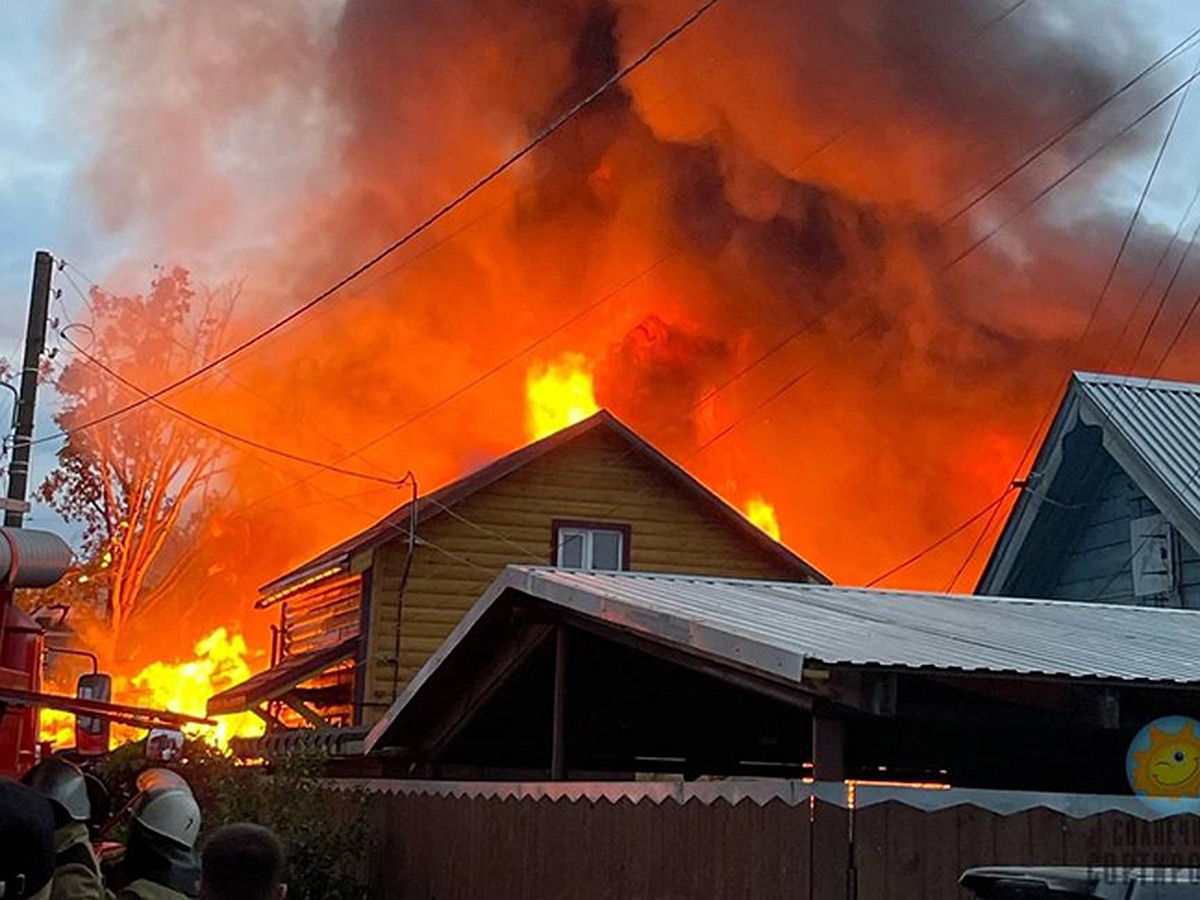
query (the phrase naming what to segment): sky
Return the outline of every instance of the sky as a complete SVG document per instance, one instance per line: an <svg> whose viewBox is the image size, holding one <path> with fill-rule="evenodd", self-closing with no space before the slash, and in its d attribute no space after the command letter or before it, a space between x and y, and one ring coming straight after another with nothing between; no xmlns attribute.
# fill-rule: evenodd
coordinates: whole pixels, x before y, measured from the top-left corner
<svg viewBox="0 0 1200 900"><path fill-rule="evenodd" d="M9 2L0 2L0 132L0 302L0 355L18 359L34 251L43 248L73 261L80 269L102 278L122 256L122 234L106 232L79 183L95 137L87 131L86 116L70 105L73 71L69 32L63 24L83 0L40 0L36 3ZM1145 213L1148 218L1173 224L1190 192L1194 139L1176 142ZM1200 23L1200 10L1188 0L1138 0L1137 9L1145 27L1166 48ZM1104 190L1113 205L1133 207L1149 158L1144 156L1111 173ZM37 447L32 483L36 484L52 465L53 444ZM50 431L54 396L44 391L37 426L39 435ZM55 315L68 317L78 312L80 299L66 292L55 305ZM1200 137L1200 103L1179 124L1186 133ZM63 527L51 511L36 507L30 525ZM1106 9L1115 9L1120 0L1091 0L1100 22ZM1029 0L1038 4L1051 4L1055 0ZM1058 212L1069 218L1069 207ZM8 403L7 395L0 395L0 403Z"/></svg>

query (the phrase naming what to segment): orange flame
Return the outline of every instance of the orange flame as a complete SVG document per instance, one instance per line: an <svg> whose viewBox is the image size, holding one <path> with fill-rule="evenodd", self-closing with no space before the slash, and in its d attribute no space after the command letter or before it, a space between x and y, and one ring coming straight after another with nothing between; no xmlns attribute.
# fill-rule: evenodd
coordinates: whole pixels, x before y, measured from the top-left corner
<svg viewBox="0 0 1200 900"><path fill-rule="evenodd" d="M220 627L194 644L195 659L174 663L156 661L131 677L115 676L112 696L115 702L172 711L199 717L205 716L207 700L215 693L246 680L252 673L246 660L247 648L244 638ZM263 722L250 712L220 718L215 726L187 725L183 730L191 736L201 738L223 749L228 749L230 738L257 736L263 734ZM75 715L43 708L40 718L39 736L42 741L51 741L55 748L74 746ZM125 726L114 726L112 732L114 743L141 739L145 732Z"/></svg>
<svg viewBox="0 0 1200 900"><path fill-rule="evenodd" d="M175 664L154 662L126 681L118 677L114 689L125 701L195 716L205 716L207 701L213 694L246 680L253 674L245 659L247 649L245 639L239 634L230 634L221 626L195 644L195 659ZM263 722L250 712L220 717L216 726L188 725L183 730L192 736L202 738L222 748L228 748L230 738L256 736L263 734Z"/></svg>
<svg viewBox="0 0 1200 900"><path fill-rule="evenodd" d="M748 500L745 507L745 514L750 521L776 541L781 540L781 530L777 518L774 506L760 496L755 496Z"/></svg>
<svg viewBox="0 0 1200 900"><path fill-rule="evenodd" d="M74 745L75 725L75 718L73 714L57 710L42 708L40 712L39 721L39 740L43 742L50 742L55 749Z"/></svg>
<svg viewBox="0 0 1200 900"><path fill-rule="evenodd" d="M592 367L584 355L576 352L565 352L554 361L538 363L531 367L526 377L527 429L531 440L540 439L585 419L599 410L594 396Z"/></svg>

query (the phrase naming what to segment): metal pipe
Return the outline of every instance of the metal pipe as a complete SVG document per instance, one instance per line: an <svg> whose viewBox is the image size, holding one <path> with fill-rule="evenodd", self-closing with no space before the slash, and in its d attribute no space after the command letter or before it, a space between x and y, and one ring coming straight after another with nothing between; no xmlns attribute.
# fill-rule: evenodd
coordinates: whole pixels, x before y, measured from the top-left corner
<svg viewBox="0 0 1200 900"><path fill-rule="evenodd" d="M45 531L4 527L0 529L0 581L9 587L24 588L48 587L58 582L70 567L74 557L72 550L58 535Z"/></svg>
<svg viewBox="0 0 1200 900"><path fill-rule="evenodd" d="M401 648L401 617L405 590L411 569L417 541L418 509L419 486L415 475L410 469L401 482L409 481L411 489L407 549L404 567L402 573L397 596L397 620L393 654L391 660L393 671L392 702L394 703L398 697L401 671L400 654Z"/></svg>

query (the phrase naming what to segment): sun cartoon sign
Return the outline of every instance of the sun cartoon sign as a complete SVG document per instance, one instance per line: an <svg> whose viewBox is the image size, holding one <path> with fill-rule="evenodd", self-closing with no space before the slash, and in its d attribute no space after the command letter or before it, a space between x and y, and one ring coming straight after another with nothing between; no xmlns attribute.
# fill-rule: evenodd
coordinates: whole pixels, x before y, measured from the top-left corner
<svg viewBox="0 0 1200 900"><path fill-rule="evenodd" d="M1200 797L1200 722L1194 719L1180 716L1158 718L1144 727L1131 742L1127 755L1127 773L1130 785L1136 794L1144 796L1195 798Z"/></svg>

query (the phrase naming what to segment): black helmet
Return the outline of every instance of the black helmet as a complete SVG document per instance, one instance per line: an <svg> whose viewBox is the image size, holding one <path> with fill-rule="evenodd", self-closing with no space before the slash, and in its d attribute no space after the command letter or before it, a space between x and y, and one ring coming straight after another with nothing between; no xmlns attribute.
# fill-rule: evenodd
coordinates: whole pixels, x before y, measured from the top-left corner
<svg viewBox="0 0 1200 900"><path fill-rule="evenodd" d="M59 827L67 821L86 822L91 816L91 805L87 783L83 772L75 765L58 757L50 757L37 764L23 776L22 781L49 799L55 811L55 817Z"/></svg>
<svg viewBox="0 0 1200 900"><path fill-rule="evenodd" d="M52 879L54 871L54 815L49 801L37 791L9 779L0 779L0 866L0 896L7 900L25 900L46 889Z"/></svg>

